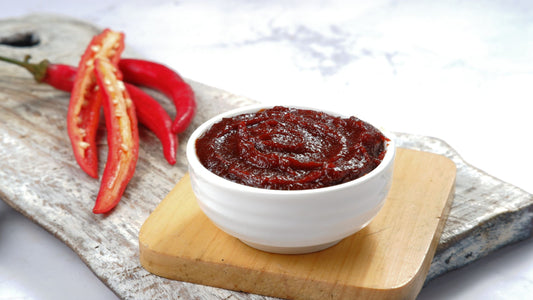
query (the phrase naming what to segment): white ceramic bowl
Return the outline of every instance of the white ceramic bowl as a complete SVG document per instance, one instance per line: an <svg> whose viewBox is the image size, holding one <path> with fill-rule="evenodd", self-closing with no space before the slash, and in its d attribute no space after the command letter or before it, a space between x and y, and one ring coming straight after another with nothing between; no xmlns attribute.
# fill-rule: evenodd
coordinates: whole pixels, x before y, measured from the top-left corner
<svg viewBox="0 0 533 300"><path fill-rule="evenodd" d="M344 238L353 234L365 227L377 214L383 205L391 185L395 148L394 142L386 133L382 131L385 136L390 139L386 146L386 153L381 163L371 172L357 179L337 185L318 189L298 190L271 190L247 186L230 181L212 173L201 164L196 154L195 141L215 123L223 118L256 111L273 106L256 105L233 110L210 119L193 132L187 145L187 156L192 187L201 209L217 227L252 247L269 252L287 254L298 254L318 251L334 245ZM341 115L337 113L324 111L333 115ZM298 107L312 109L307 107Z"/></svg>

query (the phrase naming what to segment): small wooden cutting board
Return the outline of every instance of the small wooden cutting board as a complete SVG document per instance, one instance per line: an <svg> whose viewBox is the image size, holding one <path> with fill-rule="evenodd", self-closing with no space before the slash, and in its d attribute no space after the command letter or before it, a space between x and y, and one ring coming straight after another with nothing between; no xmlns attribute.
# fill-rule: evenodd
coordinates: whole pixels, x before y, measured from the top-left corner
<svg viewBox="0 0 533 300"><path fill-rule="evenodd" d="M139 238L140 258L142 266L150 272L166 278L281 298L302 299L414 299L422 287L447 217L453 199L456 168L453 162L444 156L412 150L398 149L394 168L393 183L384 207L377 216L367 227L330 248L319 252L301 255L286 255L266 253L252 248L218 229L203 213L197 204L187 174L158 206L141 227Z"/></svg>

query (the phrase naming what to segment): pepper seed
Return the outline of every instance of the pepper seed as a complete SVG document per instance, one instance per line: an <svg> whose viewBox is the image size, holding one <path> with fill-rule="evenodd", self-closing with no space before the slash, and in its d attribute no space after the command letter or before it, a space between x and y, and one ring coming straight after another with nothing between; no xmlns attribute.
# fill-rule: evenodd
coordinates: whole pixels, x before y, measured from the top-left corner
<svg viewBox="0 0 533 300"><path fill-rule="evenodd" d="M85 149L87 149L90 145L90 144L84 141L80 141L79 144L80 148Z"/></svg>
<svg viewBox="0 0 533 300"><path fill-rule="evenodd" d="M119 80L118 82L117 80L117 84L120 90L123 91L125 90L125 85L123 81Z"/></svg>

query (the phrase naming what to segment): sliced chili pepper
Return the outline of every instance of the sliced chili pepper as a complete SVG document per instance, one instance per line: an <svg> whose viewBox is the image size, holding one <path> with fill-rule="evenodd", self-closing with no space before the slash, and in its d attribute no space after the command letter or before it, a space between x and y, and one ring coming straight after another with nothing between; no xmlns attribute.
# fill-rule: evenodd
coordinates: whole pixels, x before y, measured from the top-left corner
<svg viewBox="0 0 533 300"><path fill-rule="evenodd" d="M186 130L188 126L191 122L196 112L196 102L194 93L191 87L182 79L180 75L168 67L158 63L136 59L120 59L119 66L123 74L125 81L139 85L155 89L161 92L173 101L176 111L176 116L173 122L172 129L174 133L180 133Z"/></svg>
<svg viewBox="0 0 533 300"><path fill-rule="evenodd" d="M96 81L94 74L94 60L97 58L105 58L116 64L120 58L120 55L124 48L124 34L106 29L102 33L94 37L91 41L81 59L78 68L69 104L67 118L67 129L75 157L81 168L90 176L96 178L98 177L98 161L96 143L96 134L99 120L101 101L101 94L97 88Z"/></svg>
<svg viewBox="0 0 533 300"><path fill-rule="evenodd" d="M127 89L136 108L136 112L139 122L145 126L157 136L162 145L164 155L169 164L174 165L176 162L176 158L178 143L177 135L171 131L172 121L168 114L157 100L142 90L129 83L125 83ZM30 56L26 56L23 62L0 56L0 60L19 65L27 69L34 77L37 82L42 82L62 91L71 92L76 74L77 70L75 67L63 64L51 64L48 60L44 60L37 64L29 63Z"/></svg>
<svg viewBox="0 0 533 300"><path fill-rule="evenodd" d="M131 179L134 173L138 157L139 140L136 115L134 105L126 89L124 84L120 79L119 71L116 68L109 60L96 58L94 62L97 81L103 96L103 101L104 113L106 121L108 145L108 155L105 169L103 174L100 188L93 211L96 214L108 212L117 205L127 185Z"/></svg>

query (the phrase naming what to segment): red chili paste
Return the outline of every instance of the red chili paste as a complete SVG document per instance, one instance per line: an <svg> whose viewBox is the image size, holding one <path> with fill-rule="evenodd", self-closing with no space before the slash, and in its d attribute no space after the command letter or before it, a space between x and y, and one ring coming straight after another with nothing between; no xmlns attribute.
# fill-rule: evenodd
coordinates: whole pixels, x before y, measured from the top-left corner
<svg viewBox="0 0 533 300"><path fill-rule="evenodd" d="M273 108L223 119L215 124L196 141L197 154L201 163L212 172L234 182L254 187L282 190L295 190L321 188L346 182L363 176L378 166L385 154L385 143L387 139L381 132L371 125L355 117L343 118L316 111L277 106Z"/></svg>

